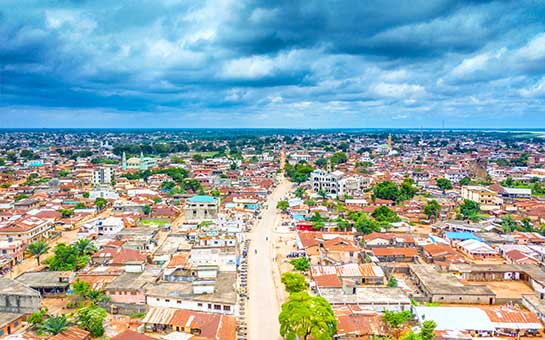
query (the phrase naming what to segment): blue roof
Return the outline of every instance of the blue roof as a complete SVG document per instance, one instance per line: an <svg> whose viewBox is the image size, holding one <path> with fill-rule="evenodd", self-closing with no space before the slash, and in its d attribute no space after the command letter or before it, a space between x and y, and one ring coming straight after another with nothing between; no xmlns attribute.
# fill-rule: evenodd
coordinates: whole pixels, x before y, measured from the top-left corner
<svg viewBox="0 0 545 340"><path fill-rule="evenodd" d="M189 202L196 203L215 203L216 201L216 200L213 196L201 195L196 195L198 196L194 196L188 199Z"/></svg>
<svg viewBox="0 0 545 340"><path fill-rule="evenodd" d="M481 241L483 240L476 236L471 232L445 232L445 236L449 239L454 240L452 239L461 240L473 239L476 240Z"/></svg>

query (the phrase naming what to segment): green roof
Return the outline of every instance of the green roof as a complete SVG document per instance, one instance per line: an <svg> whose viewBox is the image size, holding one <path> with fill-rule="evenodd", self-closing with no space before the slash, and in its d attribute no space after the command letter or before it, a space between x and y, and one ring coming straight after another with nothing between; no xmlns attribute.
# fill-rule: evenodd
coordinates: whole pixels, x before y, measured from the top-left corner
<svg viewBox="0 0 545 340"><path fill-rule="evenodd" d="M216 201L216 200L213 196L201 195L197 195L199 196L194 196L188 199L189 202L196 203L215 203Z"/></svg>

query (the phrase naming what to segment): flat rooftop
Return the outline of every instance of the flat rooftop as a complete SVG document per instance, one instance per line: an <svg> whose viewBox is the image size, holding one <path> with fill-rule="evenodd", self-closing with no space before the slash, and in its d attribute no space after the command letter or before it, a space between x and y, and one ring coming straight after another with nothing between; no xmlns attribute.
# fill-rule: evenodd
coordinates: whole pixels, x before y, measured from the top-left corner
<svg viewBox="0 0 545 340"><path fill-rule="evenodd" d="M332 288L334 289L320 289L320 296L324 297L331 305L350 304L410 304L410 300L401 288L393 287L358 287L356 290L356 294L346 294L340 289Z"/></svg>
<svg viewBox="0 0 545 340"><path fill-rule="evenodd" d="M495 293L491 289L484 285L464 285L457 277L450 273L441 273L437 271L430 265L410 265L411 270L425 288L433 295L486 295L495 296Z"/></svg>

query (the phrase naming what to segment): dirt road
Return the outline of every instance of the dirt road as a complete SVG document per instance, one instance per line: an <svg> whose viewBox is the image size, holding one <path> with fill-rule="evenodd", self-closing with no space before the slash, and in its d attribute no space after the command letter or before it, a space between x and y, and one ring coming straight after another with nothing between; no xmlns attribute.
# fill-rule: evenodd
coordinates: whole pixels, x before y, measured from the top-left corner
<svg viewBox="0 0 545 340"><path fill-rule="evenodd" d="M248 288L249 296L247 312L248 320L248 335L250 340L276 340L280 339L278 317L281 302L278 297L277 290L281 284L279 280L278 274L273 267L272 237L274 225L280 221L280 214L276 207L277 202L285 196L290 187L290 183L286 181L281 181L270 196L268 200L268 207L263 213L261 221L248 236L251 241L249 250L248 271Z"/></svg>

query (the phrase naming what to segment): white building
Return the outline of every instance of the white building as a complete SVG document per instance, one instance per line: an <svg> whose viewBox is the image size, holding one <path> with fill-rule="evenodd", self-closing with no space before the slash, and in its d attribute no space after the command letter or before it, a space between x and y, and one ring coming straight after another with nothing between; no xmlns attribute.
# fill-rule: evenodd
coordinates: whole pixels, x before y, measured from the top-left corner
<svg viewBox="0 0 545 340"><path fill-rule="evenodd" d="M113 167L98 167L93 170L93 185L97 186L104 185L110 185L113 183L115 176L115 171Z"/></svg>
<svg viewBox="0 0 545 340"><path fill-rule="evenodd" d="M310 175L311 180L312 184L312 189L315 193L319 192L323 190L328 194L332 196L336 196L340 194L340 185L339 181L343 178L343 173L339 171L332 172L328 172L321 170L314 170Z"/></svg>

